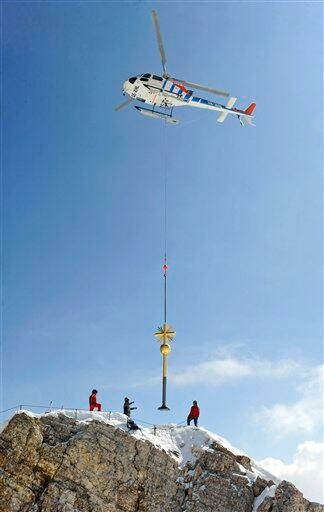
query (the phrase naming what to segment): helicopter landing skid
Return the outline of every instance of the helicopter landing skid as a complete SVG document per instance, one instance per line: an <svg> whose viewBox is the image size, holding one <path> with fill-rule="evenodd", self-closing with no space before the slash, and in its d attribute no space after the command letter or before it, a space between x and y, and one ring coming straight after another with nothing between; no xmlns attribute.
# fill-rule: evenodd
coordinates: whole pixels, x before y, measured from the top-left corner
<svg viewBox="0 0 324 512"><path fill-rule="evenodd" d="M154 118L159 119L165 120L167 123L172 124L179 124L179 120L173 118L171 114L168 114L161 112L156 111L141 107L136 105L135 108L143 115Z"/></svg>

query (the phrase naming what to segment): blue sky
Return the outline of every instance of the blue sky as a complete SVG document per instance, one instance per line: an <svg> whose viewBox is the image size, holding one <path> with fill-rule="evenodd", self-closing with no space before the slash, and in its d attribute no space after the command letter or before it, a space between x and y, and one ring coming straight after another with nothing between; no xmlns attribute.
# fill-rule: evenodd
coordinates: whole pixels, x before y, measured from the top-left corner
<svg viewBox="0 0 324 512"><path fill-rule="evenodd" d="M3 296L3 409L17 403L53 403L70 407L86 407L89 391L95 386L106 409L119 410L125 393L138 403L137 417L151 422L184 421L191 401L197 398L202 409L201 424L224 436L256 458L276 457L287 463L295 458L297 446L306 441L320 443L318 366L322 363L322 106L322 4L315 2L127 2L12 2L3 4ZM162 72L150 14L152 7L158 11L170 72L178 77L231 91L241 108L256 100L256 128L242 128L235 118L219 126L215 114L194 109L179 110L180 125L175 127L141 117L132 107L116 113L113 108L122 101L122 83L127 77L146 72ZM164 130L167 144L168 196L169 319L177 332L169 362L169 414L163 416L155 410L160 403L160 354L153 333L162 319L162 298Z"/></svg>

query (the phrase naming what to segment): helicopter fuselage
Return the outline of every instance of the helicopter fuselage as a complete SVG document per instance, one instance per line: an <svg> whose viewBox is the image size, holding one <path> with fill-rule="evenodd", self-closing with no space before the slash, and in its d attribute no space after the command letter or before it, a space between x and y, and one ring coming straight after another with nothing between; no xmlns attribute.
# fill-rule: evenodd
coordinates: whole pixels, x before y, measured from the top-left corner
<svg viewBox="0 0 324 512"><path fill-rule="evenodd" d="M124 92L133 98L147 104L167 108L172 108L176 106L184 106L186 103L182 94L183 92L170 81L159 76L146 73L146 74L135 77L132 77L128 80L124 82L123 87Z"/></svg>
<svg viewBox="0 0 324 512"><path fill-rule="evenodd" d="M250 118L254 118L245 111L232 107L237 98L231 98L232 102L224 105L202 98L195 96L192 90L186 89L182 84L154 74L145 73L145 74L129 78L123 85L123 91L131 97L143 103L150 105L170 109L182 106L189 106L217 111L221 112L227 115L231 114L239 116L241 115Z"/></svg>

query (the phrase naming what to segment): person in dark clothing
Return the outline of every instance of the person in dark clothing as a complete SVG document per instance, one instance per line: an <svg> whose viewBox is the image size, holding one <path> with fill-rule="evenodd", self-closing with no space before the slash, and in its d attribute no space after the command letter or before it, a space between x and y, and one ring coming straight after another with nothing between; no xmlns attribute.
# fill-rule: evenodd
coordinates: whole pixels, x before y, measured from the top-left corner
<svg viewBox="0 0 324 512"><path fill-rule="evenodd" d="M131 407L132 404L134 404L134 401L130 402L129 398L127 397L125 397L123 406L123 410L124 414L130 418L131 415L131 411L137 409L137 407Z"/></svg>
<svg viewBox="0 0 324 512"><path fill-rule="evenodd" d="M129 431L135 431L139 430L141 431L140 427L131 419L129 417L127 420L127 427Z"/></svg>
<svg viewBox="0 0 324 512"><path fill-rule="evenodd" d="M101 412L102 408L101 404L97 402L97 395L98 391L95 389L93 389L89 398L89 407L90 411L94 411L94 410L96 407L98 411Z"/></svg>
<svg viewBox="0 0 324 512"><path fill-rule="evenodd" d="M187 418L187 425L190 425L191 421L193 420L196 427L198 426L198 419L200 414L200 410L199 408L196 400L194 400L193 403L192 408L191 406L190 412Z"/></svg>

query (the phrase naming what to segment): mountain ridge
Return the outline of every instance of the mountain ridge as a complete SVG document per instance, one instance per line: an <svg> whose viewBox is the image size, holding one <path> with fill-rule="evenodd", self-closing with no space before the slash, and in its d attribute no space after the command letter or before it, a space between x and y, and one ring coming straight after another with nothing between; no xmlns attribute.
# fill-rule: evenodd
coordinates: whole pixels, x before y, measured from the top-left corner
<svg viewBox="0 0 324 512"><path fill-rule="evenodd" d="M249 457L232 446L224 439L201 428L164 425L155 430L142 427L132 434L127 431L125 415L117 413L85 413L66 411L37 415L24 410L13 415L0 434L0 512L320 512L324 512L324 506L309 502L291 483L277 479L261 468Z"/></svg>

